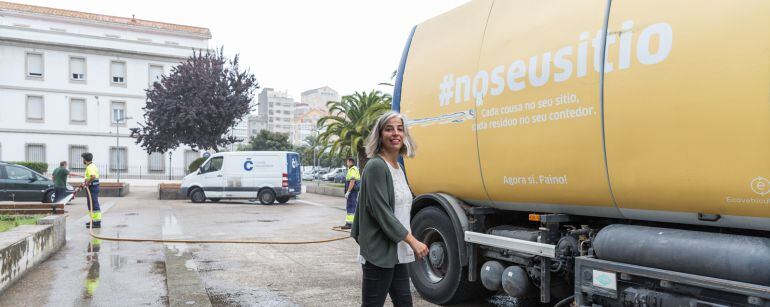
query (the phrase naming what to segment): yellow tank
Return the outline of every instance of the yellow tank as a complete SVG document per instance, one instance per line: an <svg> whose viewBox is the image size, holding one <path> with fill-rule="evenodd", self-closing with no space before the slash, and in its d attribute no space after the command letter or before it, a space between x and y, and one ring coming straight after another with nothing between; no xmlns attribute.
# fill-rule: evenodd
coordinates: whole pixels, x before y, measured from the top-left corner
<svg viewBox="0 0 770 307"><path fill-rule="evenodd" d="M416 158L405 160L407 175L415 193L446 192L474 205L511 210L559 213L740 228L770 230L770 17L770 1L763 0L698 2L695 8L692 1L612 1L609 11L607 1L507 1L476 0L416 26L407 48L402 78L394 98L394 107L410 119L409 127L419 147Z"/></svg>

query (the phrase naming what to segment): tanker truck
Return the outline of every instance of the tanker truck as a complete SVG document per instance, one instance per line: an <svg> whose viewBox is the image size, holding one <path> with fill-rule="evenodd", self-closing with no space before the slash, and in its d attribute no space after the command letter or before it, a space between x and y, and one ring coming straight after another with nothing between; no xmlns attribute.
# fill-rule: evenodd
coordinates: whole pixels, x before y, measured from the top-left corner
<svg viewBox="0 0 770 307"><path fill-rule="evenodd" d="M437 304L449 304L501 292L534 304L596 306L770 306L770 48L770 0L727 1L635 0L547 1L475 0L415 26L403 52L394 88L393 109L404 114L417 147L417 156L404 161L407 177L415 197L412 209L412 233L429 246L429 257L410 265L411 280L422 298Z"/></svg>

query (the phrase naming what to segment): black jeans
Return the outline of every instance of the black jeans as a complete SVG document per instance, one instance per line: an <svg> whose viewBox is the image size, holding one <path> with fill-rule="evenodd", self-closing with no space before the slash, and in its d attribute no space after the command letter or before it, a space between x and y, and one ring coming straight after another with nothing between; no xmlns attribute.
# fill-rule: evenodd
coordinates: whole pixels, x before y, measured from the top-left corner
<svg viewBox="0 0 770 307"><path fill-rule="evenodd" d="M361 266L363 271L362 296L362 307L380 307L384 305L387 295L390 294L394 307L411 307L413 304L411 294L410 283L407 264L398 264L393 268L382 268L367 262Z"/></svg>

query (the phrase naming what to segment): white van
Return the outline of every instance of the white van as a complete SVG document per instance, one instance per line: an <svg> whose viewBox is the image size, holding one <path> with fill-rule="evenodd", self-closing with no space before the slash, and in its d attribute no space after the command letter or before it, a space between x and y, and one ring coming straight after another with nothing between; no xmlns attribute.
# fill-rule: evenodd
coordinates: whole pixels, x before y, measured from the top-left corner
<svg viewBox="0 0 770 307"><path fill-rule="evenodd" d="M261 152L224 152L214 154L203 163L197 172L192 173L184 177L181 186L181 193L188 196L192 202L199 203L203 202L207 199L214 202L224 199L258 199L263 204L268 205L276 201L284 203L301 193L301 184L300 157L298 153L281 151L265 151Z"/></svg>

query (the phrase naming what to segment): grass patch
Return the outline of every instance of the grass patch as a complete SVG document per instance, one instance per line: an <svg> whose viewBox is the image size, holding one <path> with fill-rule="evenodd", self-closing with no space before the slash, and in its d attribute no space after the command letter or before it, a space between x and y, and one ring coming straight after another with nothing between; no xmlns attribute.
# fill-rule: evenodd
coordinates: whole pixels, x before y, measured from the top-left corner
<svg viewBox="0 0 770 307"><path fill-rule="evenodd" d="M0 232L4 232L21 225L35 225L40 217L34 216L18 216L0 215Z"/></svg>

